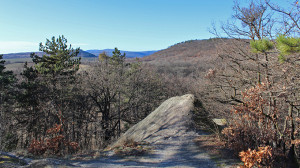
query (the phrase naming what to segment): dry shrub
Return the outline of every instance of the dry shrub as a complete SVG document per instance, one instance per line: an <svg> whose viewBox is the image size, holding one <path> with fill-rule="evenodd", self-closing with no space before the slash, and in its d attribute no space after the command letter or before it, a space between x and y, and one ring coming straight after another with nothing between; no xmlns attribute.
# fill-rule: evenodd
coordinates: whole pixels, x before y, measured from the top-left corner
<svg viewBox="0 0 300 168"><path fill-rule="evenodd" d="M205 78L206 78L210 79L215 77L216 73L216 70L214 69L209 69L207 73L205 74Z"/></svg>
<svg viewBox="0 0 300 168"><path fill-rule="evenodd" d="M251 151L250 147L247 151L243 151L239 153L241 160L244 164L243 166L239 166L239 168L246 168L259 167L257 168L264 167L270 167L272 160L272 148L269 146L265 146L267 147L259 147L257 151L255 149Z"/></svg>
<svg viewBox="0 0 300 168"><path fill-rule="evenodd" d="M264 164L268 164L268 166L272 166L270 160L273 160L278 157L285 157L285 147L282 147L282 144L286 144L288 142L287 137L285 137L278 131L279 127L279 113L277 107L266 100L266 96L267 84L263 83L255 86L242 92L243 100L242 98L243 103L233 106L232 115L232 120L230 125L222 131L227 146L232 149L237 153L241 153L239 155L245 163L244 167L251 167L255 165L259 165L261 161L265 156L266 151L268 155L268 162L264 162ZM261 146L273 146L273 155L267 152L269 149L260 147ZM257 149L258 147L258 151L254 150L252 151L248 149ZM239 152L241 151L245 151L247 152Z"/></svg>
<svg viewBox="0 0 300 168"><path fill-rule="evenodd" d="M29 148L28 147L28 152L33 154L36 155L43 155L47 150L47 148L44 141L40 139L41 140L34 140L36 139L32 140L32 141Z"/></svg>
<svg viewBox="0 0 300 168"><path fill-rule="evenodd" d="M268 145L277 140L276 133L274 126L277 122L277 111L274 107L271 114L265 114L267 102L265 100L262 95L265 90L266 84L259 84L252 88L248 89L244 92L242 92L243 98L243 103L240 104L233 107L232 116L233 116L232 123L229 127L225 128L222 132L225 136L226 140L228 146L237 152L251 148L255 148L263 144Z"/></svg>
<svg viewBox="0 0 300 168"><path fill-rule="evenodd" d="M62 128L63 124L61 114L61 112L59 116L60 122L60 124L54 124L56 125L52 128L51 128L46 131L47 137L44 141L43 139L38 140L34 139L30 145L28 149L29 152L35 155L42 155L46 153L47 152L49 152L49 154L56 155L60 156L66 153L72 153L76 152L79 148L78 143L76 142L71 142L68 140L66 140L64 135L63 134L63 130Z"/></svg>

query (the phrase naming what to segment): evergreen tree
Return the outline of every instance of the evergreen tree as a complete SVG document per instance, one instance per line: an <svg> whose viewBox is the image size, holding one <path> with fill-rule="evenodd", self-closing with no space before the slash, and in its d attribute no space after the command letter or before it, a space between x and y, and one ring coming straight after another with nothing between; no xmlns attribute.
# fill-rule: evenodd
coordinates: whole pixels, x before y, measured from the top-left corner
<svg viewBox="0 0 300 168"><path fill-rule="evenodd" d="M3 60L3 55L0 55L0 145L1 145L0 149L6 150L10 150L14 148L15 148L16 143L14 143L15 141L15 137L14 135L10 133L10 129L12 113L11 113L14 103L15 87L16 81L17 81L15 76L12 71L6 71L5 62L5 60Z"/></svg>
<svg viewBox="0 0 300 168"><path fill-rule="evenodd" d="M259 40L253 40L250 42L250 46L252 50L253 53L265 53L270 50L273 49L273 44L270 40L266 39L263 39Z"/></svg>
<svg viewBox="0 0 300 168"><path fill-rule="evenodd" d="M22 101L27 101L23 98L28 97L27 103L33 105L36 100L32 100L32 98L39 94L35 93L42 90L49 98L51 95L53 100L64 97L66 94L65 90L70 90L69 85L73 82L75 78L75 74L79 68L81 58L74 58L78 55L80 48L73 49L70 44L69 48L67 44L67 39L63 36L59 36L59 38L52 37L52 40L47 39L45 45L40 42L40 51L43 51L45 54L41 57L40 57L34 53L30 54L34 63L33 67L28 67L27 63L25 64L24 69L22 75L26 80L21 84L21 88L25 89L27 91L23 94ZM49 93L45 93L47 89Z"/></svg>
<svg viewBox="0 0 300 168"><path fill-rule="evenodd" d="M286 61L286 56L291 54L298 53L300 52L300 38L298 37L287 37L283 35L279 35L276 40L277 44L277 47L280 53L280 55L278 57L280 62L282 63Z"/></svg>
<svg viewBox="0 0 300 168"><path fill-rule="evenodd" d="M67 92L71 89L70 85L74 82L75 78L75 74L79 69L80 62L81 58L76 58L79 53L80 49L73 49L71 45L67 46L67 39L63 36L59 36L59 38L52 37L51 42L48 38L44 46L41 42L40 45L40 51L46 53L41 57L40 57L34 53L31 56L34 63L34 71L42 77L44 82L51 91L54 99L65 97L68 93ZM65 96L61 96L62 93Z"/></svg>
<svg viewBox="0 0 300 168"><path fill-rule="evenodd" d="M116 49L112 52L113 54L111 58L111 63L115 65L120 65L124 63L126 56L125 58L126 54L124 52L122 55L120 50L117 49L119 48L114 48Z"/></svg>
<svg viewBox="0 0 300 168"><path fill-rule="evenodd" d="M15 75L14 75L12 71L5 71L6 68L4 64L5 64L5 60L3 60L3 55L0 55L0 84L1 82L0 89L0 94L1 98L0 100L0 104L3 104L5 100L4 97L8 98L7 95L8 97L7 93L10 92L13 86L13 85L16 81Z"/></svg>
<svg viewBox="0 0 300 168"><path fill-rule="evenodd" d="M40 50L45 54L41 57L32 52L31 56L34 64L32 67L25 64L23 73L21 74L25 80L20 85L20 89L22 92L19 97L19 105L17 119L23 128L27 128L23 134L29 135L24 142L29 142L33 139L43 138L47 129L51 128L55 124L59 122L59 114L61 114L66 123L71 120L74 121L76 111L73 109L76 109L74 97L76 97L75 81L76 79L75 75L79 68L81 58L76 58L79 52L79 48L73 49L71 45L67 46L67 40L63 35L56 39L54 36L51 40L47 39L45 45L40 42ZM27 147L26 143L22 146Z"/></svg>
<svg viewBox="0 0 300 168"><path fill-rule="evenodd" d="M51 75L51 77L54 77L58 75L73 75L79 68L81 58L74 58L79 54L80 48L74 49L73 49L71 45L69 47L67 44L67 40L63 35L56 39L53 35L51 42L48 38L45 44L40 43L40 49L38 49L46 54L41 57L40 57L35 54L30 55L33 59L34 64L35 62L35 67L38 72L38 73L46 75Z"/></svg>

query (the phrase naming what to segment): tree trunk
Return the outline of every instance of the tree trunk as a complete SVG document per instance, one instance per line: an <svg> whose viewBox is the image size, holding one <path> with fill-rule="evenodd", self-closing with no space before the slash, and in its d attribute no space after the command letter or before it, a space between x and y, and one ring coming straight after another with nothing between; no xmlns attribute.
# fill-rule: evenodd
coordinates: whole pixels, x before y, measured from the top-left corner
<svg viewBox="0 0 300 168"><path fill-rule="evenodd" d="M292 143L292 144L289 151L288 157L291 161L294 166L299 167L300 166L297 158L296 152L296 148L295 144ZM291 141L294 141L295 139L295 125L293 117L293 106L291 103L289 106L289 111L288 111L291 122Z"/></svg>

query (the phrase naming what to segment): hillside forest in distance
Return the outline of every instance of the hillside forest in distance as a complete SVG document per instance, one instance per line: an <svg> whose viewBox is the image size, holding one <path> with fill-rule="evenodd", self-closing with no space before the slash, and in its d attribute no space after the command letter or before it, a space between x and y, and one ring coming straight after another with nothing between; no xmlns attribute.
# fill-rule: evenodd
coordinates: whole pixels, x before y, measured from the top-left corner
<svg viewBox="0 0 300 168"><path fill-rule="evenodd" d="M194 95L203 108L193 111L194 128L214 133L224 144L225 148L231 150L236 158L240 158L244 167L300 167L300 37L300 4L296 1L286 1L288 8L284 8L270 1L253 1L240 5L237 1L234 5L232 18L222 24L220 28L212 25L210 31L216 37L205 40L192 40L179 43L139 59L127 58L125 53L115 48L111 54L104 52L100 53L96 59L88 59L79 56L80 49L71 47L65 36L52 37L41 43L39 49L43 54L32 53L26 62L0 58L0 151L18 151L26 156L39 157L47 157L51 156L62 157L80 152L104 149L132 126L143 119L168 98L189 93ZM226 119L227 125L222 130L215 126L211 120L215 118Z"/></svg>

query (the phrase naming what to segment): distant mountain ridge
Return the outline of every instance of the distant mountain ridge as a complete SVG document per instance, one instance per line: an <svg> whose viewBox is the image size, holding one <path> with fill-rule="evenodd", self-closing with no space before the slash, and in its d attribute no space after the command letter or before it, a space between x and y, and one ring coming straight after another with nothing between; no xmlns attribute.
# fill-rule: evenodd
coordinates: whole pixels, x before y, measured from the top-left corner
<svg viewBox="0 0 300 168"><path fill-rule="evenodd" d="M10 59L25 58L30 58L31 53L35 53L39 56L42 56L46 53L42 52L20 52L22 53L17 53L3 54L3 58L6 59ZM92 54L82 50L81 49L78 55L78 57L94 57L96 56Z"/></svg>
<svg viewBox="0 0 300 168"><path fill-rule="evenodd" d="M89 58L96 57L94 58L98 57L99 54L105 51L107 54L111 56L114 49L105 49L103 50L85 50L87 51L80 50L78 57L85 57L83 58L91 57ZM121 53L126 53L126 58L142 58L142 57L150 55L158 51L125 51L121 50ZM30 58L30 54L33 53L33 52L21 52L19 53L15 53L3 54L3 58L5 59L9 59L26 58ZM41 56L45 54L46 53L40 52L34 52L35 53L39 56Z"/></svg>
<svg viewBox="0 0 300 168"><path fill-rule="evenodd" d="M119 51L123 54L124 53L126 54L126 58L140 58L153 54L159 50L147 51L127 51L121 50ZM101 53L105 52L110 56L112 56L112 51L113 53L114 49L109 49L99 50L95 49L97 50L86 50L86 52L88 52L96 56L97 56Z"/></svg>

